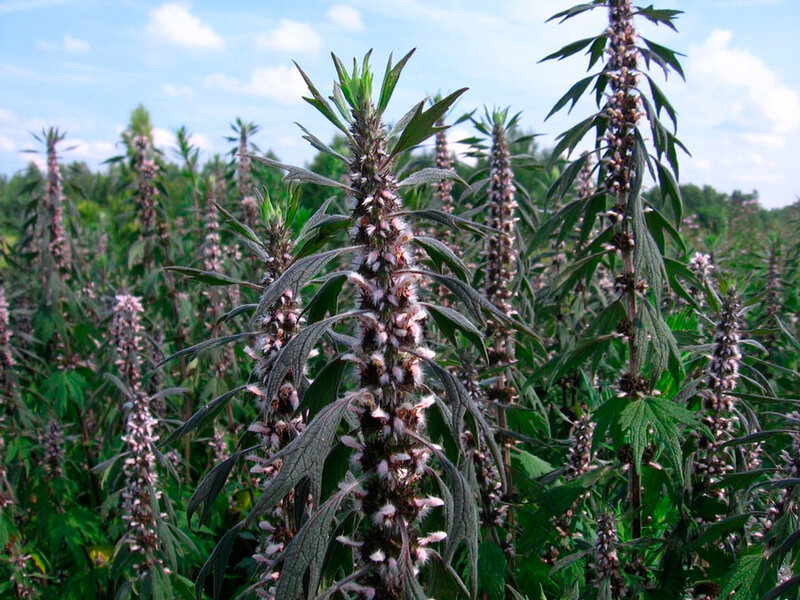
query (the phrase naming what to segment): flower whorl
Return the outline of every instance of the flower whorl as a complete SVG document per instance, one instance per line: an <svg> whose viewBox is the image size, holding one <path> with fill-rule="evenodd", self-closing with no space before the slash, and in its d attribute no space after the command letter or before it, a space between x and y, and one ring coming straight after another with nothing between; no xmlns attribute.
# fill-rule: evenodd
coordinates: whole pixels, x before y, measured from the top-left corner
<svg viewBox="0 0 800 600"><path fill-rule="evenodd" d="M262 453L248 457L251 462L250 474L264 489L281 470L281 460L270 462L271 457L284 448L304 429L305 423L302 415L294 416L299 404L299 396L294 384L295 378L302 375L289 372L274 398L266 398L263 393L273 365L281 349L297 335L302 325L300 300L287 289L277 302L256 319L260 332L253 347L247 350L254 360L254 373L258 383L248 389L256 394L261 418L250 429L260 436ZM277 567L281 553L296 532L294 520L296 498L293 491L258 523L262 536L253 558L258 566L259 581L255 588L258 598L275 600L276 584L280 573ZM268 258L267 271L261 283L267 286L274 281L291 265L293 245L287 225L279 219L268 223L266 241Z"/></svg>
<svg viewBox="0 0 800 600"><path fill-rule="evenodd" d="M251 227L257 222L259 206L257 199L252 195L251 171L248 136L255 131L255 127L249 124L241 123L239 130L238 161L237 173L238 185L238 190L245 222Z"/></svg>
<svg viewBox="0 0 800 600"><path fill-rule="evenodd" d="M216 182L213 177L209 179L207 187L207 201L204 222L205 235L203 249L203 266L204 270L216 273L222 272L222 251L220 245L219 225L215 203L216 199Z"/></svg>
<svg viewBox="0 0 800 600"><path fill-rule="evenodd" d="M446 213L453 214L453 198L452 194L453 184L453 179L446 178L438 181L434 185L434 197L438 202L441 210ZM436 168L447 170L452 168L452 161L448 146L446 134L445 130L439 130L435 137L435 164ZM436 122L436 127L443 127L445 122L441 119Z"/></svg>

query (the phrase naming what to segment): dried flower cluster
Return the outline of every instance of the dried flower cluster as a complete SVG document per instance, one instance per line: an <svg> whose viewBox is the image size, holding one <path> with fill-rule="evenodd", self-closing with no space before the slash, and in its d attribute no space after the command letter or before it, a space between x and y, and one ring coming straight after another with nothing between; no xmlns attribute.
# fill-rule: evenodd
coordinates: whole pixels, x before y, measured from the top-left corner
<svg viewBox="0 0 800 600"><path fill-rule="evenodd" d="M64 456L64 441L62 428L55 419L51 419L47 425L44 437L44 467L48 478L53 479L61 478L63 475L62 464Z"/></svg>
<svg viewBox="0 0 800 600"><path fill-rule="evenodd" d="M608 52L609 56L606 67L607 74L610 80L611 94L604 109L608 120L608 130L605 137L609 148L604 159L607 170L606 187L618 200L618 214L622 215L625 209L624 198L631 186L633 172L632 157L636 141L635 131L641 115L641 99L637 91L639 77L638 68L639 51L636 46L636 32L633 20L633 10L630 0L612 0L609 4Z"/></svg>
<svg viewBox="0 0 800 600"><path fill-rule="evenodd" d="M618 539L616 519L612 514L604 513L598 517L597 526L597 535L594 547L594 561L593 565L596 576L596 585L600 586L609 582L613 599L623 597L626 586L620 571L621 563L618 553Z"/></svg>

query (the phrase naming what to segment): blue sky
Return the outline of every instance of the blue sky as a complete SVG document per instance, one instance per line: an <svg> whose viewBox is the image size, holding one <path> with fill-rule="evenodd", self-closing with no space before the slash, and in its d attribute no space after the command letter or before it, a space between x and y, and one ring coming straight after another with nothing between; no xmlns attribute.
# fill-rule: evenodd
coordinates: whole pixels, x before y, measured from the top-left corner
<svg viewBox="0 0 800 600"><path fill-rule="evenodd" d="M593 35L605 24L600 10L562 25L544 22L552 13L575 2L560 0L416 0L325 2L317 0L248 2L95 0L0 0L0 173L21 169L32 156L19 151L36 146L29 133L51 125L64 129L75 148L64 157L96 164L119 151L115 145L132 109L141 101L151 112L157 143L168 150L175 128L185 123L206 155L230 150L224 138L236 116L259 123L262 129L255 140L262 149L272 148L284 161L302 163L314 155L293 122L299 121L325 140L333 131L300 97L306 90L291 61L295 58L323 91L330 90L333 73L329 51L348 59L374 47L373 63L380 72L390 51L398 57L414 46L417 50L401 80L389 118L396 117L425 95L470 87L456 109L463 112L483 105L509 106L523 113L522 127L544 134L544 143L593 109L588 103L578 105L572 115L543 120L553 103L582 75L586 63L581 56L558 63L536 64L541 57L576 39ZM643 27L645 36L685 53L686 83L672 76L664 88L679 113L679 134L694 155L681 160L681 181L711 184L724 191L759 189L763 205L770 207L791 204L800 193L800 179L795 177L800 148L800 1L792 0L667 0L655 2L659 7L683 9L678 35L665 28ZM450 134L453 141L472 134L461 126Z"/></svg>

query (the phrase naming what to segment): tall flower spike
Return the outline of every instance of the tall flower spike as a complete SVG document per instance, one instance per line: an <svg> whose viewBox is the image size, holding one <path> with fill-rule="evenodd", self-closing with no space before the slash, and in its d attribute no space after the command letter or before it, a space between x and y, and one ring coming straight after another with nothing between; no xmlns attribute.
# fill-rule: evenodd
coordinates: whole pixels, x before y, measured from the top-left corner
<svg viewBox="0 0 800 600"><path fill-rule="evenodd" d="M360 502L365 514L357 535L356 568L365 572L357 581L359 597L393 600L405 597L408 577L416 575L419 567L429 557L428 544L441 539L421 536L419 522L432 507L441 506L441 500L422 496L422 483L431 451L417 440L423 431L425 412L431 401L416 399L422 383L422 357L432 357L433 353L424 346L426 311L417 300L413 253L409 244L414 234L403 218L395 215L403 209L381 113L385 107L384 97L378 107L373 104L369 66L365 59L362 71L343 83L352 90L350 138L351 143L350 179L354 204L352 242L360 248L356 253L351 280L359 286L357 308L365 313L361 319L353 352L360 380L360 389L353 397L364 447L358 452L357 462L365 475L364 492Z"/></svg>
<svg viewBox="0 0 800 600"><path fill-rule="evenodd" d="M16 363L11 352L10 341L13 334L10 327L10 320L9 305L5 295L5 287L0 284L0 391L4 394L10 393L13 378L11 370Z"/></svg>
<svg viewBox="0 0 800 600"><path fill-rule="evenodd" d="M110 336L116 350L115 364L117 365L120 376L123 381L133 393L137 392L141 385L141 360L140 356L142 351L141 324L141 316L143 309L140 298L126 294L122 294L115 297L116 302L110 328Z"/></svg>
<svg viewBox="0 0 800 600"><path fill-rule="evenodd" d="M515 225L517 218L517 207L507 128L507 110L493 112L491 116L492 132L492 147L490 159L489 206L489 225L499 232L487 237L484 253L486 268L485 297L510 318L516 314L512 301L517 270L517 257L515 249ZM487 320L487 331L489 367L506 369L515 361L515 340L513 330L507 324L494 318ZM506 407L516 401L517 391L505 373L499 373L492 385L487 388L487 398L497 406L498 426L503 430L507 429ZM511 460L510 455L510 440L504 442L504 465L506 476L510 481Z"/></svg>
<svg viewBox="0 0 800 600"><path fill-rule="evenodd" d="M152 251L153 247L153 238L155 227L155 207L157 191L155 184L155 179L157 172L157 166L152 155L152 149L149 139L144 135L137 135L132 138L132 145L134 154L133 163L137 178L137 201L140 213L140 237L145 240L144 258L146 270L151 272L153 265Z"/></svg>
<svg viewBox="0 0 800 600"><path fill-rule="evenodd" d="M261 439L261 453L249 457L251 464L250 476L264 488L280 472L281 462L269 462L272 457L287 446L305 427L303 415L293 416L299 406L299 395L294 383L296 374L288 373L275 398L265 398L263 392L279 351L295 337L301 328L301 303L299 298L287 290L276 303L256 318L259 330L254 347L248 350L255 360L254 373L257 383L251 390L255 392L260 414L259 420L251 428ZM258 580L254 589L259 598L275 600L276 585L280 572L278 565L280 554L296 533L294 519L296 502L301 500L292 492L267 514L259 524L262 536L253 558L258 566ZM291 229L277 210L275 215L268 220L265 244L268 254L265 274L262 281L266 285L273 282L286 270L293 260L294 243L291 238Z"/></svg>
<svg viewBox="0 0 800 600"><path fill-rule="evenodd" d="M588 472L594 460L594 453L592 449L593 436L596 425L592 420L588 407L584 406L581 416L576 420L572 426L569 439L570 443L567 459L567 463L564 473L564 480L570 481ZM556 529L563 539L570 537L573 519L576 510L585 496L581 494L575 501L562 515L556 518Z"/></svg>
<svg viewBox="0 0 800 600"><path fill-rule="evenodd" d="M624 596L626 589L625 581L620 572L621 563L618 553L618 538L616 520L612 514L604 513L598 517L597 526L597 535L594 548L594 561L593 565L596 576L595 584L599 587L609 584L611 592L611 598L618 599Z"/></svg>
<svg viewBox="0 0 800 600"><path fill-rule="evenodd" d="M46 132L47 162L47 180L45 196L45 205L48 215L49 243L49 252L63 281L68 278L71 265L71 252L70 243L66 233L63 212L64 200L62 182L58 158L57 144L64 139L64 135L55 129L51 129Z"/></svg>
<svg viewBox="0 0 800 600"><path fill-rule="evenodd" d="M452 179L447 178L434 183L434 196L442 212L453 214L453 197L452 195L453 183ZM435 139L435 167L441 169L452 169L452 161L447 141L446 130L441 130L437 132ZM436 124L437 127L444 127L444 119L439 119Z"/></svg>
<svg viewBox="0 0 800 600"><path fill-rule="evenodd" d="M689 261L688 267L697 277L703 286L711 283L711 278L715 270L715 266L710 255L696 252ZM701 300L703 295L703 291L692 287L689 292L695 300Z"/></svg>
<svg viewBox="0 0 800 600"><path fill-rule="evenodd" d="M238 155L237 180L238 190L245 222L252 227L256 224L258 217L259 204L252 191L251 170L249 141L249 137L257 131L257 126L251 123L245 123L238 119L233 129L238 129L239 136L238 143Z"/></svg>
<svg viewBox="0 0 800 600"><path fill-rule="evenodd" d="M157 529L158 503L162 494L157 488L157 476L153 447L158 438L154 430L157 423L152 416L147 395L141 391L135 391L131 404L123 437L128 453L123 466L126 486L122 493L123 507L123 518L127 523L126 542L131 552L140 555L139 570L143 572L154 566L161 566L162 562L158 555L159 541Z"/></svg>

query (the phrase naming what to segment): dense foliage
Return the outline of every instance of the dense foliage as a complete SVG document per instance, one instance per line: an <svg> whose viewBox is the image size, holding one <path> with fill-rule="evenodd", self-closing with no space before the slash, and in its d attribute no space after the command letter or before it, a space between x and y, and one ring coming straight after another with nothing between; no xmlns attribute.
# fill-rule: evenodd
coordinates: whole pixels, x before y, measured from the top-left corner
<svg viewBox="0 0 800 600"><path fill-rule="evenodd" d="M459 116L450 113L465 89L414 104L396 124L383 118L412 51L376 76L369 55L346 66L335 54L333 94L325 97L305 74L309 103L337 129L330 145L302 127L302 136L319 152L306 168L288 165L251 144L258 125L237 119L232 125L231 154L202 163L185 127L177 130L173 161L153 146L149 114L138 106L105 172L64 164L69 137L55 128L36 136L44 166L0 179L0 400L0 596L12 598L264 598L271 599L798 598L800 583L798 500L800 477L799 206L770 211L759 208L757 195L678 185L679 161L691 160L677 136L677 113L659 87L658 73L683 75L677 53L637 34L640 19L673 28L679 11L633 6L629 0L593 1L555 15L562 22L594 9L608 12L609 28L546 57L561 60L585 51L591 72L556 101L553 112L580 107L591 112L544 150L507 107ZM457 121L475 129L466 157L453 156L443 131Z"/></svg>

